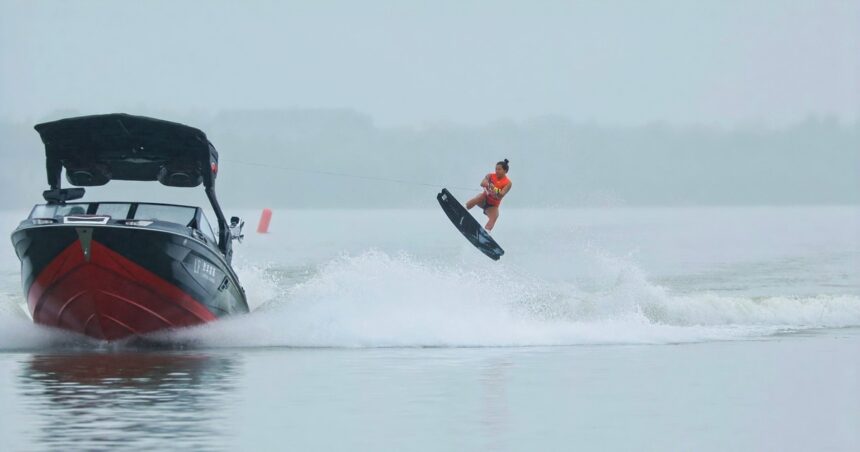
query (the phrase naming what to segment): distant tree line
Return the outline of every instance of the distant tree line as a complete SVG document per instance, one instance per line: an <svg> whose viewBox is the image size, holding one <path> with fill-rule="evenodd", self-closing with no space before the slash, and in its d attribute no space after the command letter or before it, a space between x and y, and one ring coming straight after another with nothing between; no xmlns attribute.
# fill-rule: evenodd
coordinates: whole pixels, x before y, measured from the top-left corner
<svg viewBox="0 0 860 452"><path fill-rule="evenodd" d="M558 117L537 118L526 122L499 121L480 126L437 124L411 128L384 128L376 126L369 116L349 110L252 110L203 115L157 113L148 115L193 125L205 131L222 156L217 189L223 204L234 207L355 208L434 208L436 186L457 187L465 198L497 160L509 158L515 190L507 202L512 207L683 205L829 204L860 203L860 124L845 124L831 118L811 118L791 126L775 128L752 126L727 129L657 123L639 127L609 127L596 124L577 124ZM39 201L46 186L42 143L30 123L0 123L2 208L26 208ZM199 204L205 201L201 190L170 190L129 182L91 189L88 198L157 200ZM47 119L77 115L73 112L61 112Z"/></svg>

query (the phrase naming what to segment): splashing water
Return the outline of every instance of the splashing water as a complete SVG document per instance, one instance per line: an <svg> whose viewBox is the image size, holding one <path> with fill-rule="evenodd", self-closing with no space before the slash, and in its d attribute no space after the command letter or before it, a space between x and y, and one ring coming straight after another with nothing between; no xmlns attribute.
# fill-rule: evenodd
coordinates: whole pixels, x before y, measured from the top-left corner
<svg viewBox="0 0 860 452"><path fill-rule="evenodd" d="M354 256L344 256L324 264L305 281L284 288L273 278L266 290L273 297L252 314L162 336L166 339L213 347L236 346L363 347L437 346L442 347L671 343L748 338L787 331L860 325L860 298L852 296L778 297L744 298L705 293L673 295L664 288L649 283L635 265L607 258L602 264L611 275L599 290L585 292L568 283L549 283L502 265L479 270L456 268L418 261L406 255L391 256L375 250Z"/></svg>

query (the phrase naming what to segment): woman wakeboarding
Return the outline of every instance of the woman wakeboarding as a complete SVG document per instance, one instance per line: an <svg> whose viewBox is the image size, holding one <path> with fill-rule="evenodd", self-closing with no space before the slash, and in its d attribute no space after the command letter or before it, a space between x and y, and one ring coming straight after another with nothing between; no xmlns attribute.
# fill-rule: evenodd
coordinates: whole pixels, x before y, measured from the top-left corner
<svg viewBox="0 0 860 452"><path fill-rule="evenodd" d="M487 175L480 184L484 191L470 200L466 204L466 208L470 209L475 206L480 206L483 210L485 215L489 218L485 228L488 232L492 230L499 215L499 209L502 199L511 189L512 183L507 176L509 168L509 162L507 158L495 164L495 172Z"/></svg>

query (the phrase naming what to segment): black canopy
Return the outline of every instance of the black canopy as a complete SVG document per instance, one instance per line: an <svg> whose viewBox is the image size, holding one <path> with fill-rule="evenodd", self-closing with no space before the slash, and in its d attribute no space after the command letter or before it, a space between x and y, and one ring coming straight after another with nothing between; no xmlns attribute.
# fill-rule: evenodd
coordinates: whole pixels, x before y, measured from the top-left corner
<svg viewBox="0 0 860 452"><path fill-rule="evenodd" d="M182 124L145 117L125 114L108 114L70 118L39 124L35 128L45 145L48 182L52 189L60 188L61 169L65 167L68 183L77 186L90 186L103 185L111 180L158 181L167 186L192 187L202 184L208 188L213 188L217 172L218 154L203 131Z"/></svg>

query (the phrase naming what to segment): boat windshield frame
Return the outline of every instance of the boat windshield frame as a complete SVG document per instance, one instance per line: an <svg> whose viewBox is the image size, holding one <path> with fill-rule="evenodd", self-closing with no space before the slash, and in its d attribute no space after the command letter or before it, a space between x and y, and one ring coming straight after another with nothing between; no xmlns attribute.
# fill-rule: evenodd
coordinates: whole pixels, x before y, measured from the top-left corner
<svg viewBox="0 0 860 452"><path fill-rule="evenodd" d="M164 222L195 229L215 241L215 234L201 207L163 203L141 202L120 202L116 201L104 202L97 202L71 202L63 204L54 204L48 203L35 205L28 216L28 220L41 219L60 219L67 216L83 215L88 216L107 216L114 220L120 220L124 221L133 220ZM188 211L188 221L184 223L178 222L171 218L148 215L141 216L140 206L152 207L179 211L180 209ZM116 215L117 208L112 213L110 207L125 206L125 215ZM203 225L209 225L208 231Z"/></svg>

